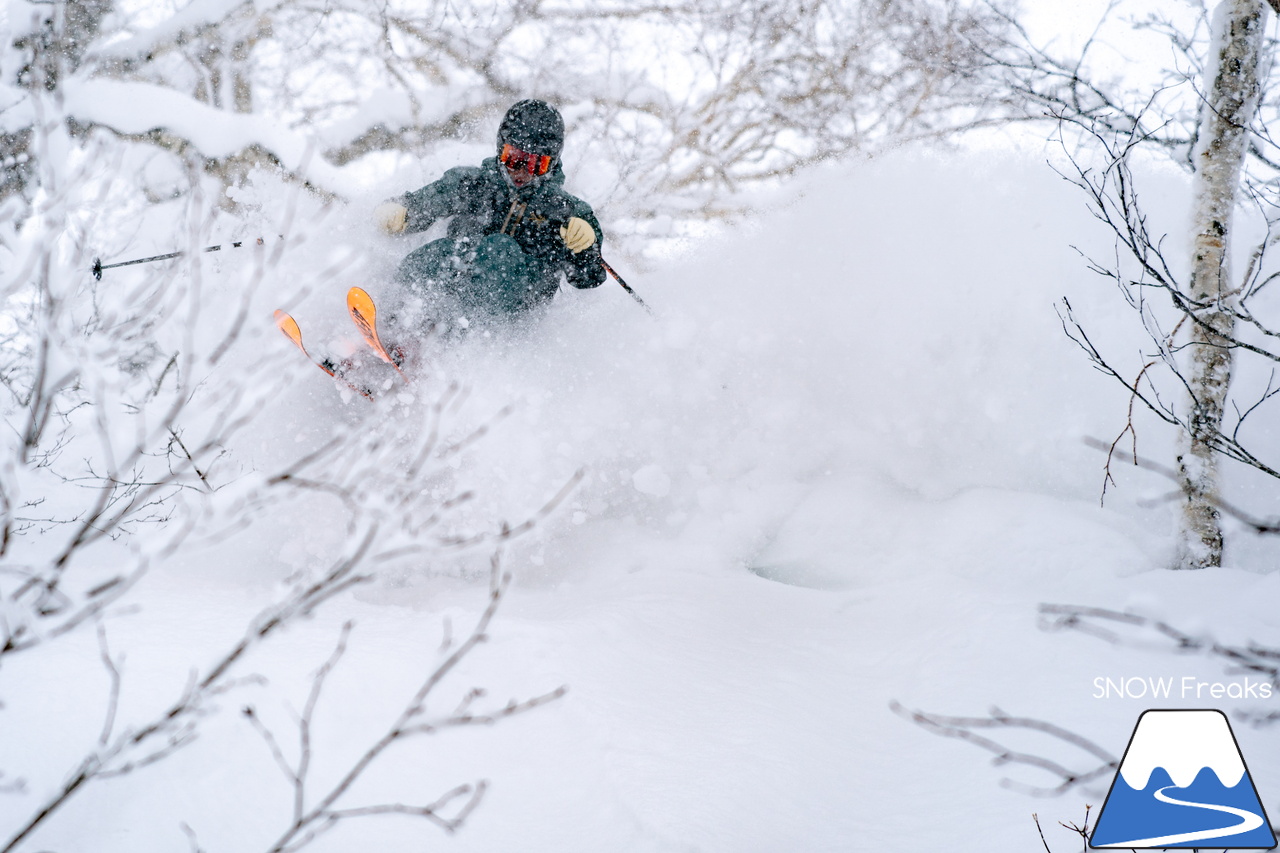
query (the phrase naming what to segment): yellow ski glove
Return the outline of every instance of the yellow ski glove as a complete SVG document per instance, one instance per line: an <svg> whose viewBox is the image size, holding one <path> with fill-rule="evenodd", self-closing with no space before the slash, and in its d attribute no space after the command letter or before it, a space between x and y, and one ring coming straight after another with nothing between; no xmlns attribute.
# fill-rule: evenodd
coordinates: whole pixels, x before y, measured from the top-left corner
<svg viewBox="0 0 1280 853"><path fill-rule="evenodd" d="M565 226L561 227L560 234L566 245L573 253L577 254L593 245L596 240L595 230L586 220L576 217L572 217Z"/></svg>
<svg viewBox="0 0 1280 853"><path fill-rule="evenodd" d="M400 204L393 201L387 201L376 207L373 214L375 222L379 228L389 234L400 234L405 230L407 217L407 208Z"/></svg>

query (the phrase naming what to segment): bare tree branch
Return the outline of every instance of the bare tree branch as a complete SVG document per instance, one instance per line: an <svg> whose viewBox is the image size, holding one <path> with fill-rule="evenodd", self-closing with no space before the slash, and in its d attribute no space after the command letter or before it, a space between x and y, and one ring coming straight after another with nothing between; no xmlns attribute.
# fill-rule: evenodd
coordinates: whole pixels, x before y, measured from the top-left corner
<svg viewBox="0 0 1280 853"><path fill-rule="evenodd" d="M285 759L275 740L249 708L244 714L265 739L294 790L293 811L287 830L269 847L270 853L291 853L304 847L345 819L397 814L425 819L450 832L459 829L480 801L488 783L463 784L441 795L436 801L423 805L385 803L348 807L338 805L356 783L377 760L396 743L416 736L432 734L446 728L475 725L488 725L538 707L565 695L565 686L525 701L512 700L496 711L474 714L467 710L470 702L484 693L474 688L465 698L458 714L427 720L427 701L447 675L488 638L488 629L509 584L511 577L501 574L496 554L491 568L491 585L488 604L468 636L432 668L395 720L340 777L338 781L311 803L307 795L308 771L312 760L311 723L326 679L345 650L351 626L347 624L329 660L316 672L299 725L299 757L295 767ZM465 802L451 817L446 812L461 798Z"/></svg>
<svg viewBox="0 0 1280 853"><path fill-rule="evenodd" d="M1002 786L1036 796L1057 796L1077 786L1090 783L1113 773L1119 765L1119 760L1090 740L1051 723L1030 718L1013 717L994 707L988 717L954 717L909 710L894 700L889 706L895 713L940 736L956 738L972 744L994 755L993 761L997 766L1009 764L1032 767L1058 779L1054 786L1033 786L1007 778L1001 781ZM1101 762L1086 770L1074 770L1058 762L1037 754L1013 750L995 739L978 734L978 730L1025 730L1047 735L1053 742L1063 743L1085 753L1092 760Z"/></svg>

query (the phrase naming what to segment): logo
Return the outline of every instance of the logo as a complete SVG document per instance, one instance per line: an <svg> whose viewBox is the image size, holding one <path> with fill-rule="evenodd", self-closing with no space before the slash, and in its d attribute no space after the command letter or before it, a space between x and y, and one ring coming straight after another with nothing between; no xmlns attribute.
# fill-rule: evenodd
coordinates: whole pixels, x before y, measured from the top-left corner
<svg viewBox="0 0 1280 853"><path fill-rule="evenodd" d="M1208 846L1241 849L1272 849L1278 844L1225 714L1216 710L1148 710L1140 716L1089 841L1092 848L1197 848Z"/></svg>

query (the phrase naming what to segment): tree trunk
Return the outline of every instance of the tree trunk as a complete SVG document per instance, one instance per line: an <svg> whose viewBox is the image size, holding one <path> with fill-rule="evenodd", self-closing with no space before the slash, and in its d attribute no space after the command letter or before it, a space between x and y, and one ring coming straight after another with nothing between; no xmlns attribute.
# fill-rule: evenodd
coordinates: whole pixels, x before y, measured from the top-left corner
<svg viewBox="0 0 1280 853"><path fill-rule="evenodd" d="M1206 99L1201 110L1197 145L1194 154L1191 297L1196 305L1187 348L1191 358L1186 372L1190 409L1189 428L1178 458L1185 498L1175 568L1202 568L1221 565L1223 548L1218 477L1213 442L1221 429L1231 371L1232 352L1223 337L1233 334L1236 293L1231 284L1229 258L1232 219L1251 123L1257 110L1259 91L1258 73L1266 10L1263 0L1224 0L1214 14L1214 36L1207 68Z"/></svg>

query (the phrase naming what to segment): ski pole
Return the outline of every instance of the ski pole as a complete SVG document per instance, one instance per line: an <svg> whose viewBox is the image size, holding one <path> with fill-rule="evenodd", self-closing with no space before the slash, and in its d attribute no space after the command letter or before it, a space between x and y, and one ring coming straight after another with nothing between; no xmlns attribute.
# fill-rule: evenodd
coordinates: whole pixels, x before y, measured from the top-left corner
<svg viewBox="0 0 1280 853"><path fill-rule="evenodd" d="M103 270L130 265L139 264L175 258L185 255L187 253L181 251L105 265L101 264L101 259L95 258L91 271L96 280L101 280ZM225 247L221 245L216 245L200 250L205 253L219 251ZM238 248L244 246L244 241L229 243L227 248ZM256 245L264 245L264 238L259 237L254 240Z"/></svg>
<svg viewBox="0 0 1280 853"><path fill-rule="evenodd" d="M618 274L602 257L601 259L602 265L606 272L613 277L624 290L629 294L647 311L652 315L653 311L647 304Z"/></svg>

